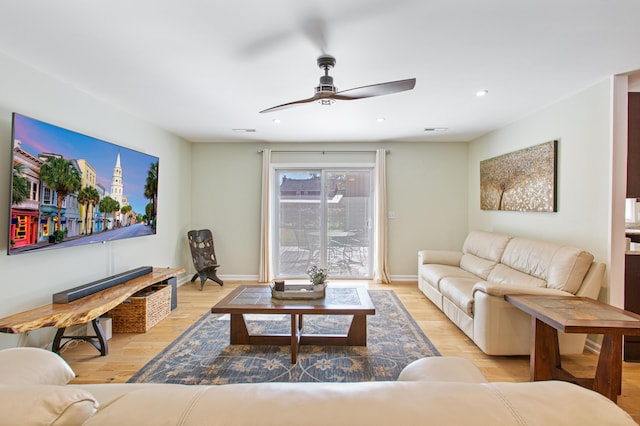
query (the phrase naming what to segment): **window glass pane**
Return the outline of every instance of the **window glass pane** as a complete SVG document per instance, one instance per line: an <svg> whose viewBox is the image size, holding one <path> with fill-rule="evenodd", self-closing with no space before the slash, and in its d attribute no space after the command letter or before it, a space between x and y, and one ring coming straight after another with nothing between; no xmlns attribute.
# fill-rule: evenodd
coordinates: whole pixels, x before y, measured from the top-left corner
<svg viewBox="0 0 640 426"><path fill-rule="evenodd" d="M31 182L31 194L30 199L36 201L38 200L38 186L37 182Z"/></svg>
<svg viewBox="0 0 640 426"><path fill-rule="evenodd" d="M370 277L369 246L370 238L371 192L370 171L327 171L326 180L327 236L327 263L329 275L344 277Z"/></svg>
<svg viewBox="0 0 640 426"><path fill-rule="evenodd" d="M279 250L278 251L278 275L291 277L306 276L307 269L313 265L321 265L320 237L321 227L321 177L319 171L307 170L298 170L294 171L278 171L276 180L279 186L277 193Z"/></svg>
<svg viewBox="0 0 640 426"><path fill-rule="evenodd" d="M52 204L51 195L51 190L48 188L44 188L44 191L43 204L48 204L46 205Z"/></svg>

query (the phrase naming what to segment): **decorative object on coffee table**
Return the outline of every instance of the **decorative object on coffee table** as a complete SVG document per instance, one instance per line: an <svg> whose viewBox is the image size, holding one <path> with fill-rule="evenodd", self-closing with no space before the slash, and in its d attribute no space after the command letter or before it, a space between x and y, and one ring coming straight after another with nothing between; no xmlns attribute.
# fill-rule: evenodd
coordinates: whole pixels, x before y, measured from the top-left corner
<svg viewBox="0 0 640 426"><path fill-rule="evenodd" d="M284 281L277 280L270 284L272 295L273 298L286 300L299 299L303 300L318 299L324 298L326 294L326 284L327 270L323 268L318 268L315 264L307 272L310 278L310 284L285 284Z"/></svg>
<svg viewBox="0 0 640 426"><path fill-rule="evenodd" d="M272 297L276 299L289 300L299 299L300 300L306 300L321 299L325 297L327 283L315 284L282 284L282 289L281 291L277 281L272 284L270 284Z"/></svg>
<svg viewBox="0 0 640 426"><path fill-rule="evenodd" d="M327 274L327 270L324 268L319 268L314 264L307 272L310 278L310 280L313 285L324 284L326 280Z"/></svg>
<svg viewBox="0 0 640 426"><path fill-rule="evenodd" d="M284 291L285 289L285 284L284 280L276 280L278 281L274 281L274 285L273 288L277 291Z"/></svg>

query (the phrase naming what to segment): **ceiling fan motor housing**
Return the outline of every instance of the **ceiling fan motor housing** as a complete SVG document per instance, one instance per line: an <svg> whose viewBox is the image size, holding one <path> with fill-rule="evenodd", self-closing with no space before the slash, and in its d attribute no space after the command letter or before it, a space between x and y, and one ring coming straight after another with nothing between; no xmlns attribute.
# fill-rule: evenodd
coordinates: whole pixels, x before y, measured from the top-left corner
<svg viewBox="0 0 640 426"><path fill-rule="evenodd" d="M318 66L326 71L327 71L335 66L336 62L336 58L330 55L322 55L318 57L317 62Z"/></svg>
<svg viewBox="0 0 640 426"><path fill-rule="evenodd" d="M333 85L333 77L328 74L329 69L334 68L336 61L334 56L328 55L322 55L317 59L317 63L320 68L324 70L324 75L320 77L320 81L318 86L316 87L315 92L316 94L323 93L330 93L332 94L337 92L337 88Z"/></svg>
<svg viewBox="0 0 640 426"><path fill-rule="evenodd" d="M318 86L315 89L316 94L319 93L335 93L337 92L337 88L333 85L333 77L329 76L330 75L320 76L320 81Z"/></svg>

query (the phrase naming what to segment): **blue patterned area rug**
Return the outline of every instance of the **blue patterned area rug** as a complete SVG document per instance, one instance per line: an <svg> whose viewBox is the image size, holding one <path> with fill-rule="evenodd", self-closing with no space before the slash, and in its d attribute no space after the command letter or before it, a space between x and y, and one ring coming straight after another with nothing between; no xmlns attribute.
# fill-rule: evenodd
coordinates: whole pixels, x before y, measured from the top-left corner
<svg viewBox="0 0 640 426"><path fill-rule="evenodd" d="M370 290L369 294L376 308L376 314L367 318L367 347L301 345L297 364L291 365L290 346L254 345L229 345L229 316L221 314L206 314L131 378L130 383L148 382L190 384L217 384L263 382L346 382L395 380L403 368L411 362L422 357L439 356L439 352L424 334L392 290ZM346 334L351 317L330 315L304 315L304 333ZM250 333L290 333L290 315L244 315Z"/></svg>

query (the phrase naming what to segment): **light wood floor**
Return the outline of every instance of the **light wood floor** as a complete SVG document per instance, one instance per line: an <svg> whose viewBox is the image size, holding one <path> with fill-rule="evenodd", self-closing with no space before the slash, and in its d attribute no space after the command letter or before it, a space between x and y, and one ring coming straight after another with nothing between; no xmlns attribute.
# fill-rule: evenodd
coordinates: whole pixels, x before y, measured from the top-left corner
<svg viewBox="0 0 640 426"><path fill-rule="evenodd" d="M178 287L178 307L166 318L146 333L138 334L114 334L109 343L109 356L102 357L90 344L73 342L65 348L62 355L78 375L73 383L108 383L125 382L136 372L204 314L219 300L232 289L241 284L255 284L255 282L226 282L223 288L208 281L203 291L199 291L199 284L189 283ZM382 285L364 282L371 289L393 289L413 317L443 356L461 356L469 359L476 364L490 381L505 381L512 382L529 381L529 357L495 357L485 355L420 292L415 283L402 283ZM622 393L617 403L640 423L640 363L624 363ZM597 359L596 355L586 352L582 355L563 357L563 367L577 376L592 377Z"/></svg>

